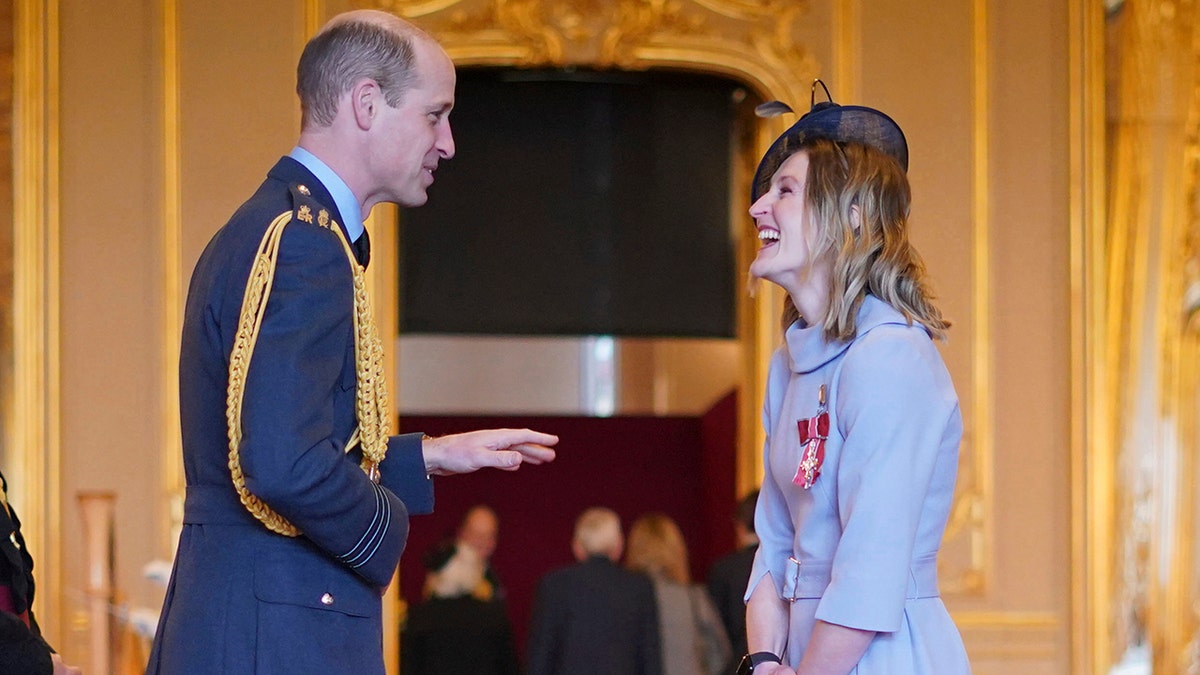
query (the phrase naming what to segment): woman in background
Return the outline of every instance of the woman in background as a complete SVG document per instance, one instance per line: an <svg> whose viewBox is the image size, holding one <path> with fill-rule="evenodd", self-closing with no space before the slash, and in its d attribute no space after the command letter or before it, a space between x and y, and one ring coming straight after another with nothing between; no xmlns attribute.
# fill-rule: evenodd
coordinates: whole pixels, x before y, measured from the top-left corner
<svg viewBox="0 0 1200 675"><path fill-rule="evenodd" d="M664 675L714 675L722 672L730 653L729 642L719 616L706 589L690 583L688 554L682 534L674 521L664 514L649 514L637 520L631 527L626 548L626 567L647 574L653 580L658 611Z"/></svg>
<svg viewBox="0 0 1200 675"><path fill-rule="evenodd" d="M909 191L906 141L896 122L876 109L818 103L770 147L756 172L751 211L761 244L749 274L785 289L784 342L770 363L764 410L766 473L755 514L760 543L747 591L748 650L738 671L743 675L919 674L960 675L971 672L961 638L938 594L936 558L953 500L962 423L955 390L934 342L950 326L932 302L922 263L908 240Z"/></svg>
<svg viewBox="0 0 1200 675"><path fill-rule="evenodd" d="M517 675L518 665L511 626L503 604L474 596L473 592L479 587L484 575L484 562L471 547L446 543L432 550L424 559L428 574L426 585L430 595L424 602L411 607L401 634L402 674L407 675Z"/></svg>

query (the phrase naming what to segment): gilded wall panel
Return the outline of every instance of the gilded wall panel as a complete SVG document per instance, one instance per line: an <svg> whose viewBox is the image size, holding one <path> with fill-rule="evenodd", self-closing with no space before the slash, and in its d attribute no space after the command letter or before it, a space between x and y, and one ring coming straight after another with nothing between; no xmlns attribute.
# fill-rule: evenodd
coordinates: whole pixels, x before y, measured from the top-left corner
<svg viewBox="0 0 1200 675"><path fill-rule="evenodd" d="M1200 159L1200 2L1146 2L1129 0L1114 5L1109 17L1109 151L1106 292L1108 313L1102 326L1104 369L1111 386L1100 393L1113 414L1107 425L1114 443L1110 461L1114 500L1110 578L1102 579L1113 605L1109 621L1098 638L1097 666L1143 664L1163 673L1197 673L1196 536L1197 508L1195 476L1200 444L1196 421L1200 374L1196 367L1197 245L1200 227L1198 177Z"/></svg>

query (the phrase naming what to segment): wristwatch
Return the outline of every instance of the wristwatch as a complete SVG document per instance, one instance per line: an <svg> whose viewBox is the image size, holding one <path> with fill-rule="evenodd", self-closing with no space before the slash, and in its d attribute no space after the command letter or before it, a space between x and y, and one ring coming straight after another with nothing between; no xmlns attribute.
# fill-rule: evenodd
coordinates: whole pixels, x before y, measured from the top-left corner
<svg viewBox="0 0 1200 675"><path fill-rule="evenodd" d="M752 675L758 665L765 663L782 663L781 658L775 654L770 652L763 651L744 655L741 660L736 671L736 675Z"/></svg>

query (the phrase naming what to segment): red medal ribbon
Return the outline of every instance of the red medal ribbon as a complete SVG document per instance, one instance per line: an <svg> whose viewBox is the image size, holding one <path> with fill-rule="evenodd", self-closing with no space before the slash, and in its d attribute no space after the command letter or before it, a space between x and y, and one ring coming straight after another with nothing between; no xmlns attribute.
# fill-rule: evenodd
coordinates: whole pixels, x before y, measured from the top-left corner
<svg viewBox="0 0 1200 675"><path fill-rule="evenodd" d="M820 471L825 455L825 443L828 437L829 427L829 412L820 412L815 417L798 420L797 424L800 443L803 447L803 455L794 479L793 483L807 489L811 488L820 475Z"/></svg>

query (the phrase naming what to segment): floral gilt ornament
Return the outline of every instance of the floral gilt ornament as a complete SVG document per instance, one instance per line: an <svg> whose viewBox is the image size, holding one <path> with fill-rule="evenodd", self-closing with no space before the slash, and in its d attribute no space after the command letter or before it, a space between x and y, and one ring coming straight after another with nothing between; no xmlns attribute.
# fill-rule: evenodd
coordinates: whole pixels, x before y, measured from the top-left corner
<svg viewBox="0 0 1200 675"><path fill-rule="evenodd" d="M829 431L829 416L826 403L826 387L823 383L818 390L818 406L817 414L810 418L797 420L799 438L803 451L802 458L792 483L807 489L811 488L819 476L825 456L825 446Z"/></svg>

